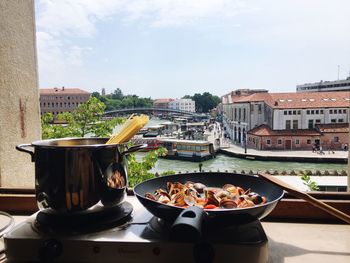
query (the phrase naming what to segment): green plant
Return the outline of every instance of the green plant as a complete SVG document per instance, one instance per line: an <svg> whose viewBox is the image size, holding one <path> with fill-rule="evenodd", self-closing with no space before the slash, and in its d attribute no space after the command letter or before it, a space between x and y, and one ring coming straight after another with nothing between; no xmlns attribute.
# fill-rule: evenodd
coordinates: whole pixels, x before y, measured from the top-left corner
<svg viewBox="0 0 350 263"><path fill-rule="evenodd" d="M154 168L159 156L163 156L166 155L167 151L165 148L159 148L159 149L152 151L148 152L148 154L143 157L141 161L137 161L136 156L135 154L130 154L128 157L128 172L129 186L132 187L144 181L155 177L155 174L151 172L151 169ZM172 174L172 171L167 172Z"/></svg>
<svg viewBox="0 0 350 263"><path fill-rule="evenodd" d="M126 118L114 118L110 120L101 120L105 109L104 103L92 96L87 102L80 105L73 113L65 112L57 115L55 120L65 123L64 125L58 124L53 124L54 119L51 113L44 114L41 119L42 131L42 138L45 139L57 138L72 137L82 137L86 136L105 137L109 137L111 134L115 126L124 122Z"/></svg>
<svg viewBox="0 0 350 263"><path fill-rule="evenodd" d="M302 180L304 185L306 185L309 189L311 191L315 191L319 190L319 188L317 184L315 183L317 182L312 181L309 175L305 174L301 176L301 180Z"/></svg>

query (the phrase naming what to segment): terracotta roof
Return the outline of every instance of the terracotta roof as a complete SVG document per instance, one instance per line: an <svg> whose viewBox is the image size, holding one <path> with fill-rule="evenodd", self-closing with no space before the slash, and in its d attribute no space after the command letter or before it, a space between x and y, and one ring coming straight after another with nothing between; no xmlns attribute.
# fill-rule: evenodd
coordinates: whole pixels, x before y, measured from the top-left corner
<svg viewBox="0 0 350 263"><path fill-rule="evenodd" d="M89 92L82 90L78 88L72 88L60 87L58 88L57 87L53 88L39 89L40 93L40 95L45 95L62 94L90 94Z"/></svg>
<svg viewBox="0 0 350 263"><path fill-rule="evenodd" d="M349 131L349 123L333 123L329 124L317 124L316 126L318 130L322 133L348 133Z"/></svg>
<svg viewBox="0 0 350 263"><path fill-rule="evenodd" d="M308 129L288 130L273 130L267 125L263 124L263 125L258 126L247 132L249 134L257 136L317 136L321 135L321 133L314 129Z"/></svg>
<svg viewBox="0 0 350 263"><path fill-rule="evenodd" d="M323 108L346 107L350 107L350 94L349 90L344 92L316 92L294 93L257 93L247 96L242 96L235 99L234 103L256 102L260 102L264 101L266 103L271 107L275 109L293 109L302 108Z"/></svg>
<svg viewBox="0 0 350 263"><path fill-rule="evenodd" d="M153 102L156 103L167 103L172 101L175 99L169 98L164 98L160 99L157 99Z"/></svg>

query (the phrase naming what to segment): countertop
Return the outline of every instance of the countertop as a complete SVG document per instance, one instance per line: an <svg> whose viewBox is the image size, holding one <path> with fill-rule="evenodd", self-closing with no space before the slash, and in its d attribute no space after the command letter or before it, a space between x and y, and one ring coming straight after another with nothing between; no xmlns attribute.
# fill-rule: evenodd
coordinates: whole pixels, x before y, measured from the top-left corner
<svg viewBox="0 0 350 263"><path fill-rule="evenodd" d="M330 262L345 263L350 263L350 226L343 224L324 224L302 223L265 222L262 222L263 226L268 237L269 253L269 263L303 263L307 262L328 263ZM26 219L26 216L14 216L16 224ZM0 216L0 221L2 227L6 223L7 217ZM3 251L3 240L0 238L0 251ZM3 253L0 256L0 262L5 261Z"/></svg>

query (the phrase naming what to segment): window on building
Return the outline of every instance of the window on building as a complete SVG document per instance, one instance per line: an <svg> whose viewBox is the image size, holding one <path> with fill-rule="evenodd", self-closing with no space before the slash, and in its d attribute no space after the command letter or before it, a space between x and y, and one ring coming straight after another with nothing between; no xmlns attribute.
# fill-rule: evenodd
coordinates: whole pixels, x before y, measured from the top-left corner
<svg viewBox="0 0 350 263"><path fill-rule="evenodd" d="M307 144L311 144L311 140L309 138L307 141Z"/></svg>
<svg viewBox="0 0 350 263"><path fill-rule="evenodd" d="M315 111L313 110L311 110L311 114L315 114Z"/></svg>
<svg viewBox="0 0 350 263"><path fill-rule="evenodd" d="M255 143L255 138L252 139L253 143Z"/></svg>
<svg viewBox="0 0 350 263"><path fill-rule="evenodd" d="M267 145L271 145L271 140L269 139L267 139L266 142Z"/></svg>
<svg viewBox="0 0 350 263"><path fill-rule="evenodd" d="M324 114L324 111L322 110L320 110L320 114Z"/></svg>
<svg viewBox="0 0 350 263"><path fill-rule="evenodd" d="M331 119L331 123L336 123L336 119Z"/></svg>
<svg viewBox="0 0 350 263"><path fill-rule="evenodd" d="M307 110L307 115L311 114L310 113L310 110Z"/></svg>
<svg viewBox="0 0 350 263"><path fill-rule="evenodd" d="M292 111L290 111L292 110L288 111L288 115L292 115Z"/></svg>
<svg viewBox="0 0 350 263"><path fill-rule="evenodd" d="M262 107L260 103L258 106L258 112L259 114L262 113Z"/></svg>
<svg viewBox="0 0 350 263"><path fill-rule="evenodd" d="M237 120L237 108L235 108L234 111L234 120Z"/></svg>
<svg viewBox="0 0 350 263"><path fill-rule="evenodd" d="M308 127L309 129L313 129L314 127L314 120L310 119L312 120L308 120Z"/></svg>
<svg viewBox="0 0 350 263"><path fill-rule="evenodd" d="M296 145L299 145L300 144L300 140L298 139L296 139L295 142Z"/></svg>
<svg viewBox="0 0 350 263"><path fill-rule="evenodd" d="M238 115L238 120L241 121L241 108L239 108Z"/></svg>
<svg viewBox="0 0 350 263"><path fill-rule="evenodd" d="M299 116L301 114L301 110L298 110L297 113Z"/></svg>
<svg viewBox="0 0 350 263"><path fill-rule="evenodd" d="M339 124L340 123L343 123L345 121L342 119L338 119Z"/></svg>
<svg viewBox="0 0 350 263"><path fill-rule="evenodd" d="M298 120L293 120L293 129L298 129Z"/></svg>
<svg viewBox="0 0 350 263"><path fill-rule="evenodd" d="M329 110L329 113L332 114L333 114L333 110Z"/></svg>
<svg viewBox="0 0 350 263"><path fill-rule="evenodd" d="M291 120L286 120L285 124L285 128L286 130L290 130L291 128Z"/></svg>
<svg viewBox="0 0 350 263"><path fill-rule="evenodd" d="M293 110L293 115L296 115L296 110Z"/></svg>
<svg viewBox="0 0 350 263"><path fill-rule="evenodd" d="M315 114L319 114L319 110L314 111L317 113Z"/></svg>
<svg viewBox="0 0 350 263"><path fill-rule="evenodd" d="M284 111L284 115L287 115L287 111Z"/></svg>
<svg viewBox="0 0 350 263"><path fill-rule="evenodd" d="M346 114L346 109L343 109L343 113Z"/></svg>
<svg viewBox="0 0 350 263"><path fill-rule="evenodd" d="M278 139L277 142L277 144L281 145L282 144L282 140L280 139Z"/></svg>
<svg viewBox="0 0 350 263"><path fill-rule="evenodd" d="M336 135L333 139L334 142L339 142L339 137L337 136Z"/></svg>
<svg viewBox="0 0 350 263"><path fill-rule="evenodd" d="M243 121L246 121L246 110L244 107L243 112Z"/></svg>
<svg viewBox="0 0 350 263"><path fill-rule="evenodd" d="M251 113L255 112L254 111L254 105L252 104L251 103L250 108Z"/></svg>

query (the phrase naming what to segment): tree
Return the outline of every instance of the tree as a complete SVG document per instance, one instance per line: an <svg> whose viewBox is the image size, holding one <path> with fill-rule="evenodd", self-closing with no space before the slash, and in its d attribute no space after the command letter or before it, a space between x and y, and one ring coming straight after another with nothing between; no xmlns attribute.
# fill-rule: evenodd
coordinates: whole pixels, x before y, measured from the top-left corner
<svg viewBox="0 0 350 263"><path fill-rule="evenodd" d="M98 99L102 98L101 97L100 93L98 92L94 92L90 95L93 97L96 97Z"/></svg>
<svg viewBox="0 0 350 263"><path fill-rule="evenodd" d="M102 102L95 97L91 97L86 103L80 104L78 108L72 113L66 112L57 115L56 120L65 123L65 125L58 125L52 124L53 120L52 114L44 114L42 118L42 135L43 139L53 138L74 137L83 137L87 135L92 136L105 137L110 136L114 127L118 124L122 123L126 119L120 118L113 118L112 120L104 121L101 120L102 116L104 112L105 106Z"/></svg>
<svg viewBox="0 0 350 263"><path fill-rule="evenodd" d="M202 94L197 93L192 96L192 100L194 100L196 105L196 111L199 112L203 112L205 113L216 107L220 102L221 101L219 97L211 94L212 93L206 92L205 92Z"/></svg>
<svg viewBox="0 0 350 263"><path fill-rule="evenodd" d="M111 98L114 99L118 100L122 100L124 96L121 90L122 89L117 88L111 95Z"/></svg>

